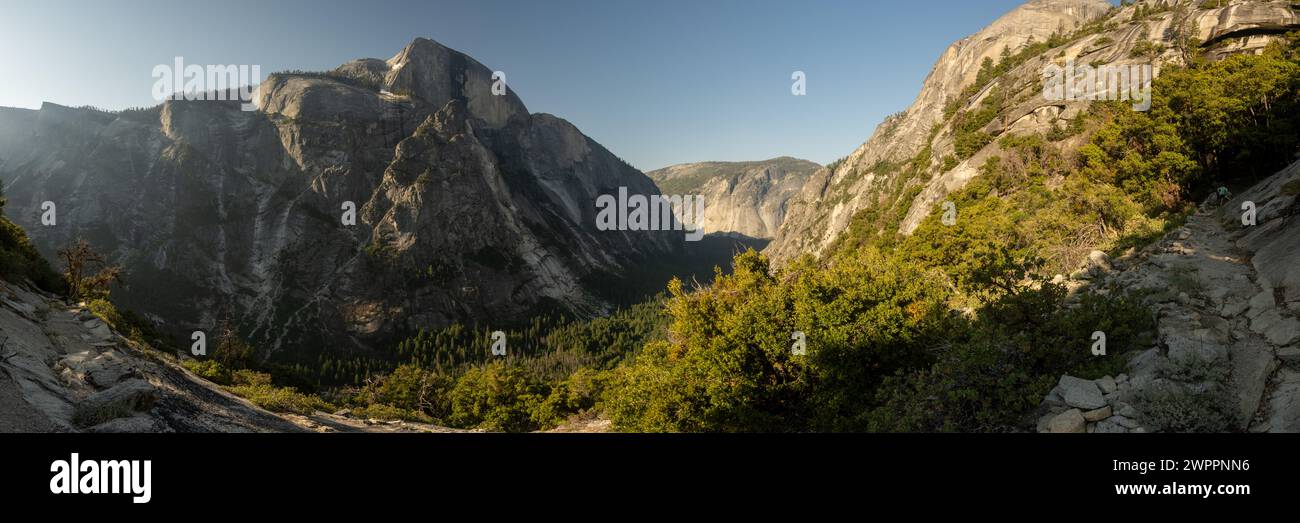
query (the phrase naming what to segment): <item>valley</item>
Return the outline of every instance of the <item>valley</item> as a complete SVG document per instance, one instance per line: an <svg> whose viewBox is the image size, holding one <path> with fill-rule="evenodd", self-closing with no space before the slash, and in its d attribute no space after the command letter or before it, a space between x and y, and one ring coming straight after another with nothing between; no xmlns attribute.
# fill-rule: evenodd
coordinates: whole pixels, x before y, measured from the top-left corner
<svg viewBox="0 0 1300 523"><path fill-rule="evenodd" d="M531 112L496 70L429 38L416 38L388 59L362 58L326 71L279 71L262 80L250 111L239 100L169 99L154 107L114 111L46 103L36 110L0 107L0 432L991 432L995 433L1300 432L1300 266L1296 217L1300 210L1300 14L1290 1L1030 0L943 50L910 106L883 121L860 147L828 165L792 157L678 164L643 173L560 116ZM1080 84L1097 71L1137 71L1128 96ZM204 354L189 350L195 332L208 342Z"/></svg>

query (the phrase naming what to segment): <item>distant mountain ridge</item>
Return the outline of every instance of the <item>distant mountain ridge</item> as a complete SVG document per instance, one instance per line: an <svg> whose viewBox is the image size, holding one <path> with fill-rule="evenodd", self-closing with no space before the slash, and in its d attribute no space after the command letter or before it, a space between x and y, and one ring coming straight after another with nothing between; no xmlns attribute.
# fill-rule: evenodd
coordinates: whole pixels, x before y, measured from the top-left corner
<svg viewBox="0 0 1300 523"><path fill-rule="evenodd" d="M761 161L733 162L701 162L675 165L646 173L664 194L697 194L705 197L705 217L703 227L707 234L737 234L751 238L770 239L775 236L785 218L787 203L821 165L814 162L785 156Z"/></svg>

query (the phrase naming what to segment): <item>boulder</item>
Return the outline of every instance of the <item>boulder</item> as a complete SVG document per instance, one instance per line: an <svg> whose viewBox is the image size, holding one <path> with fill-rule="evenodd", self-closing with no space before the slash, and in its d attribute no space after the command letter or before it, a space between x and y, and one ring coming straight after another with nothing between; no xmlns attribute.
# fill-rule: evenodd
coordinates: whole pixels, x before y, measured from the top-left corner
<svg viewBox="0 0 1300 523"><path fill-rule="evenodd" d="M1071 409L1053 417L1048 424L1048 433L1086 433L1086 421L1079 409Z"/></svg>
<svg viewBox="0 0 1300 523"><path fill-rule="evenodd" d="M1116 380L1110 376L1105 376L1095 381L1104 394L1109 394L1115 392L1118 387Z"/></svg>
<svg viewBox="0 0 1300 523"><path fill-rule="evenodd" d="M101 424L114 419L128 416L150 409L157 398L157 392L153 386L141 379L130 379L86 398L76 405L73 417L74 424L85 427Z"/></svg>
<svg viewBox="0 0 1300 523"><path fill-rule="evenodd" d="M1057 390L1067 405L1081 409L1093 410L1105 407L1107 403L1101 390L1095 382L1066 375L1060 379Z"/></svg>
<svg viewBox="0 0 1300 523"><path fill-rule="evenodd" d="M85 325L88 329L88 334L91 340L111 340L114 336L110 328L100 320L96 319L93 319L85 322Z"/></svg>
<svg viewBox="0 0 1300 523"><path fill-rule="evenodd" d="M109 351L98 355L82 364L82 369L87 381L97 387L111 387L134 373L128 362L114 351Z"/></svg>
<svg viewBox="0 0 1300 523"><path fill-rule="evenodd" d="M1096 423L1093 432L1098 434L1117 433L1127 433L1128 429L1117 422L1107 419Z"/></svg>
<svg viewBox="0 0 1300 523"><path fill-rule="evenodd" d="M1109 256L1103 252L1098 250L1094 250L1089 253L1087 258L1086 267L1091 274L1096 275L1112 272L1114 267Z"/></svg>
<svg viewBox="0 0 1300 523"><path fill-rule="evenodd" d="M1101 408L1085 412L1082 414L1085 420L1089 422L1097 422L1112 416L1112 408L1108 406Z"/></svg>

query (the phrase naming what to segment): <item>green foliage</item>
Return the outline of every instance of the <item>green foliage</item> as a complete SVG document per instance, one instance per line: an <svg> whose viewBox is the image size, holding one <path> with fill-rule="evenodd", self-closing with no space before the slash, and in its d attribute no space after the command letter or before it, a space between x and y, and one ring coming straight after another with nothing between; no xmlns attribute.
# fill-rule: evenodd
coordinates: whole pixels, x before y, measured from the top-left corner
<svg viewBox="0 0 1300 523"><path fill-rule="evenodd" d="M983 130L990 123L1007 108L1009 102L1007 98L1008 94L1007 90L1001 87L996 87L984 97L980 104L975 110L958 112L953 118L954 140L954 146L957 157L962 160L969 158L993 141L994 137Z"/></svg>
<svg viewBox="0 0 1300 523"><path fill-rule="evenodd" d="M182 361L182 366L197 376L220 385L230 385L232 382L232 373L226 368L218 362L210 359L206 360L198 360L188 359Z"/></svg>
<svg viewBox="0 0 1300 523"><path fill-rule="evenodd" d="M997 136L997 153L982 161L980 175L949 196L959 215L950 226L933 213L907 237L896 234L935 159L928 146L906 163L877 165L851 174L847 185L869 172L888 173L873 196L879 203L859 212L822 261L806 257L778 269L753 250L735 256L733 274L716 273L711 287L689 289L674 279L666 301L643 304L607 318L578 322L547 316L507 331L509 357L490 357L490 327L453 325L436 331L415 332L382 355L323 355L312 379L319 385L344 384L332 397L359 416L432 422L461 427L509 431L545 430L581 413L602 409L619 429L649 431L1002 431L1025 427L1024 418L1063 373L1091 378L1119 371L1127 351L1150 347L1155 324L1135 295L1086 293L1070 298L1045 276L1074 269L1087 251L1140 245L1177 223L1210 179L1248 181L1271 172L1294 153L1300 119L1295 45L1182 69L1169 67L1157 81L1151 110L1141 114L1121 104L1098 104L1091 121L1097 126L1078 151L1063 151L1059 142L1089 131L1082 117L1045 135ZM1106 19L986 63L962 103L987 90L979 107L950 104L957 153L941 160L947 170L996 140L986 130L1009 102L994 80L1037 53L1108 27ZM1219 430L1231 422L1229 404L1221 399L1197 404L1186 391L1165 391L1140 400L1152 426L1172 430ZM206 361L190 369L281 410L302 411L330 404L271 383L269 376ZM1108 356L1090 355L1093 331L1107 333ZM795 354L796 333L802 333L807 354Z"/></svg>
<svg viewBox="0 0 1300 523"><path fill-rule="evenodd" d="M871 250L848 255L822 271L808 258L774 274L765 257L751 251L736 257L734 274L717 278L711 288L687 293L677 281L670 288L669 312L672 318L669 340L648 345L632 364L615 371L606 411L620 428L653 431L745 431L834 430L853 426L865 402L861 390L870 390L884 375L922 360L929 329L944 320L945 290L913 266L898 265ZM805 333L808 356L792 355L792 332Z"/></svg>
<svg viewBox="0 0 1300 523"><path fill-rule="evenodd" d="M1052 142L1056 142L1081 134L1085 129L1087 120L1085 114L1081 114L1070 122L1065 127L1061 127L1057 122L1053 122L1053 126L1046 135L1046 139Z"/></svg>
<svg viewBox="0 0 1300 523"><path fill-rule="evenodd" d="M1239 423L1233 395L1226 387L1227 380L1226 367L1195 361L1184 363L1172 363L1177 368L1165 370L1183 378L1202 382L1198 384L1191 384L1180 381L1167 380L1155 386L1149 387L1133 398L1133 404L1142 414L1142 425L1164 432L1229 432Z"/></svg>
<svg viewBox="0 0 1300 523"><path fill-rule="evenodd" d="M449 393L450 413L448 420L454 426L474 427L497 431L520 432L536 430L541 426L533 418L533 412L537 410L547 395L547 387L520 368L495 361L485 365L468 369Z"/></svg>
<svg viewBox="0 0 1300 523"><path fill-rule="evenodd" d="M823 265L807 258L774 272L762 256L751 252L737 256L735 274L718 279L711 288L688 293L674 285L668 308L673 319L668 340L648 344L633 362L614 370L604 408L619 429L642 431L780 431L1007 430L1036 405L1062 373L1093 374L1100 368L1113 369L1125 350L1148 346L1153 325L1145 309L1136 300L1088 295L1067 306L1062 288L1042 281L1026 284L1037 264L1019 257L995 235L973 230L955 232L950 236L963 239L960 247L946 247L960 258L933 258L904 247L887 256L869 247L844 253ZM1091 332L1103 329L1113 352L1100 360L1090 355ZM978 297L973 318L954 313L949 307L959 296ZM791 334L797 331L807 336L807 356L793 355Z"/></svg>
<svg viewBox="0 0 1300 523"><path fill-rule="evenodd" d="M292 388L273 386L271 375L244 369L233 371L230 376L230 384L228 388L231 392L248 400L258 406L274 412L279 412L308 415L316 411L336 411L335 406L314 395L303 394Z"/></svg>
<svg viewBox="0 0 1300 523"><path fill-rule="evenodd" d="M163 334L152 322L130 310L120 310L107 298L96 298L87 302L86 307L93 314L102 320L114 330L121 333L144 349L166 353L175 353L175 348L169 341L169 337Z"/></svg>
<svg viewBox="0 0 1300 523"><path fill-rule="evenodd" d="M1173 212L1211 190L1212 180L1249 182L1263 177L1290 161L1300 137L1300 98L1295 94L1300 88L1300 64L1294 43L1289 46L1274 46L1261 55L1235 55L1213 63L1190 68L1167 68L1154 83L1151 110L1144 112L1133 111L1122 102L1108 104L1102 114L1107 122L1080 151L1081 170L1092 180L1117 185L1136 198L1151 213Z"/></svg>
<svg viewBox="0 0 1300 523"><path fill-rule="evenodd" d="M1134 45L1130 52L1130 57L1135 58L1153 58L1162 54L1164 50L1162 46L1150 40L1142 40Z"/></svg>
<svg viewBox="0 0 1300 523"><path fill-rule="evenodd" d="M576 415L596 408L605 387L607 371L651 340L662 338L666 320L660 298L600 318L584 321L569 321L549 315L536 316L526 327L505 330L508 357L491 357L491 328L470 328L457 324L435 331L421 331L398 342L386 358L341 358L322 354L315 375L297 377L323 385L341 382L346 386L326 393L351 410L354 416L428 422L455 427L507 431L527 431L551 428Z"/></svg>
<svg viewBox="0 0 1300 523"><path fill-rule="evenodd" d="M956 156L950 155L946 155L943 159L941 170L942 172L946 172L950 171L956 167L960 163Z"/></svg>
<svg viewBox="0 0 1300 523"><path fill-rule="evenodd" d="M242 338L234 327L229 318L224 318L218 327L216 341L213 358L223 366L230 369L249 369L253 367L256 350L252 345Z"/></svg>
<svg viewBox="0 0 1300 523"><path fill-rule="evenodd" d="M1136 4L1132 20L1135 21L1143 20L1172 10L1172 6L1167 3L1157 4L1146 2Z"/></svg>

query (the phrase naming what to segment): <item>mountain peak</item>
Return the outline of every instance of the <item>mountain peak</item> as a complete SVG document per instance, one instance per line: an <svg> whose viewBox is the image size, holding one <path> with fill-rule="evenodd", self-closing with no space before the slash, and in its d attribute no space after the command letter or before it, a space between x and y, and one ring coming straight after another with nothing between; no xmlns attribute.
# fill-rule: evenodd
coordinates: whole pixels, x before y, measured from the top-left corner
<svg viewBox="0 0 1300 523"><path fill-rule="evenodd" d="M390 92L408 94L440 107L453 99L464 100L471 116L481 119L491 128L503 127L512 116L528 116L527 109L508 84L504 73L499 75L471 57L427 38L420 37L415 39L398 53L384 63L388 67L384 74L383 83ZM374 67L374 62L366 62L365 67Z"/></svg>

